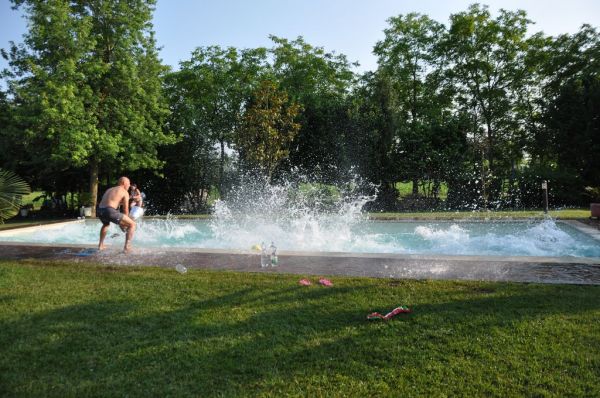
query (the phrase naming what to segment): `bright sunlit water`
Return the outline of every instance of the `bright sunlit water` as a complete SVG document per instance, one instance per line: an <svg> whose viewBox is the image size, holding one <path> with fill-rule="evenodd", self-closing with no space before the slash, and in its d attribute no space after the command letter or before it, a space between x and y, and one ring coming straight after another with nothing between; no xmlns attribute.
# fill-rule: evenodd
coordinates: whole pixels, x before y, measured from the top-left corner
<svg viewBox="0 0 600 398"><path fill-rule="evenodd" d="M280 250L373 253L437 254L460 255L560 256L600 257L600 243L566 224L549 220L530 222L430 222L426 223L404 222L379 222L362 219L349 223L335 214L327 217L323 216L318 219L304 218L289 220L230 219L226 220L145 220L140 223L134 241L135 246L146 247L214 248L250 250L252 246L264 242L268 245L273 241ZM97 244L101 223L95 219L32 232L22 232L0 237L2 241L49 243ZM112 224L106 244L122 246L125 236Z"/></svg>
<svg viewBox="0 0 600 398"><path fill-rule="evenodd" d="M146 219L139 222L133 244L138 247L175 248L195 248L248 250L263 242L268 246L272 241L281 250L296 251L469 255L547 256L600 257L600 244L589 236L566 224L549 219L529 222L370 222L362 212L363 206L375 197L361 194L360 183L355 180L335 187L317 184L288 182L276 185L249 176L230 191L225 201L215 203L213 217L209 220ZM101 223L95 219L83 222L67 224L31 232L12 232L0 239L20 242L61 243L97 245ZM124 242L124 234L112 224L105 244L120 247Z"/></svg>

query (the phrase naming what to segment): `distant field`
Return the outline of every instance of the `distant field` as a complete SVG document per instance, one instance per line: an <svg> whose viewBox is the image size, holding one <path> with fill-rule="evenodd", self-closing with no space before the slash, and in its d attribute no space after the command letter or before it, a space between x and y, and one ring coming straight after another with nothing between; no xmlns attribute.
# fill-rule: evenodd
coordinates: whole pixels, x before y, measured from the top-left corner
<svg viewBox="0 0 600 398"><path fill-rule="evenodd" d="M542 210L524 210L522 211L449 211L443 212L439 211L431 212L409 212L405 213L393 212L369 213L369 217L376 219L396 219L400 220L405 219L462 219L466 218L471 219L492 219L515 218L542 218L546 216ZM550 210L549 215L554 218L567 219L575 219L588 218L590 215L590 209L565 209L563 210Z"/></svg>
<svg viewBox="0 0 600 398"><path fill-rule="evenodd" d="M34 210L39 210L44 202L44 197L40 198L41 197L46 193L43 191L34 191L28 195L24 196L21 203L23 205L31 204L34 206ZM70 206L71 204L71 194L66 195L67 205ZM73 197L74 202L77 203L78 201L78 195L76 192ZM38 198L39 198L37 201L33 201Z"/></svg>
<svg viewBox="0 0 600 398"><path fill-rule="evenodd" d="M412 182L399 182L395 185L400 197L405 197L411 195L413 186ZM446 183L441 183L438 198L444 201L447 197L447 191L448 191ZM418 189L419 194L425 196L426 192L420 184Z"/></svg>
<svg viewBox="0 0 600 398"><path fill-rule="evenodd" d="M502 219L545 218L544 212L540 210L525 210L523 211L469 211L425 212L412 212L406 213L394 212L368 213L369 218L377 220L433 220L466 219L482 220L489 219ZM590 216L590 209L566 209L564 210L553 210L549 211L549 215L554 218L563 219L584 219ZM54 222L59 219L42 220L38 219L23 219L19 215L7 221L5 224L0 224L0 230L13 228L28 225L44 224L50 222ZM189 214L187 215L179 215L169 216L175 219L209 219L213 216L209 214ZM146 219L160 218L164 218L167 216L147 216Z"/></svg>
<svg viewBox="0 0 600 398"><path fill-rule="evenodd" d="M467 218L476 219L492 219L515 218L542 218L546 216L542 210L524 210L520 211L443 211L421 212L373 212L367 213L370 218L377 219L395 219L399 220L420 219L430 220L441 219L463 219ZM588 218L590 215L590 209L565 209L561 210L553 210L549 211L549 215L554 218L567 219L575 219ZM204 219L211 218L211 215L203 214L196 215L179 215L173 216L173 218L184 219L195 219L199 218ZM165 216L155 216L159 218Z"/></svg>
<svg viewBox="0 0 600 398"><path fill-rule="evenodd" d="M34 191L27 195L22 198L21 204L24 205L31 204L34 206L34 210L38 210L40 209L42 204L43 204L43 199L36 201L37 202L32 201L45 193L42 191Z"/></svg>

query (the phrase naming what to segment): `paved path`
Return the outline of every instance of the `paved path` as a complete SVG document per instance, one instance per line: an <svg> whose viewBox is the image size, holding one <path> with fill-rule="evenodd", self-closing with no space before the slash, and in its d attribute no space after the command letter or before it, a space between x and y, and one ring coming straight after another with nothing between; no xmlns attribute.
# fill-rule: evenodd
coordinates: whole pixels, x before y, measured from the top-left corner
<svg viewBox="0 0 600 398"><path fill-rule="evenodd" d="M577 284L600 284L600 259L540 257L460 256L335 253L303 252L282 252L279 257L279 267L260 269L260 255L251 252L220 250L195 250L137 249L134 253L126 255L115 249L98 252L94 249L80 245L35 245L11 243L0 243L0 259L35 259L98 263L127 266L150 266L173 267L182 263L186 268L218 269L253 272L284 273L306 275L340 275L391 278L476 280Z"/></svg>

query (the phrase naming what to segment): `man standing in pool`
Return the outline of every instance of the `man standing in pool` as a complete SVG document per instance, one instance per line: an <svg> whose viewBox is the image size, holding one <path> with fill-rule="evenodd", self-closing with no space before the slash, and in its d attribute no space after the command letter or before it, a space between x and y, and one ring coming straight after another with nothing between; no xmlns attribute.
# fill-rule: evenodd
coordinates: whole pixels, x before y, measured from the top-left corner
<svg viewBox="0 0 600 398"><path fill-rule="evenodd" d="M97 214L103 225L100 232L100 237L98 249L101 250L105 249L104 242L109 226L110 221L120 226L122 230L126 232L126 236L124 248L124 252L127 253L131 250L131 241L135 232L136 224L129 216L129 197L128 190L130 186L130 180L126 177L121 177L118 181L118 185L108 189L104 194L101 201L98 206ZM119 205L123 205L123 213L119 212Z"/></svg>

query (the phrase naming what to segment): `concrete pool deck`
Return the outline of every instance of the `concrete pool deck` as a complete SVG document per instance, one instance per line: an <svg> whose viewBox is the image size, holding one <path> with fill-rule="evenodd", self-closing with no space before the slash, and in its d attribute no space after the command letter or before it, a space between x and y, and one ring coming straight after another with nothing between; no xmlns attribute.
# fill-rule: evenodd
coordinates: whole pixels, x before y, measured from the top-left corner
<svg viewBox="0 0 600 398"><path fill-rule="evenodd" d="M0 232L0 259L15 260L30 259L70 261L77 263L98 263L110 265L175 267L179 263L190 269L215 269L247 272L280 273L306 275L338 275L389 278L473 280L600 285L600 258L564 257L500 256L417 255L378 253L339 253L282 251L279 255L279 267L260 268L260 254L251 251L235 250L176 248L134 248L134 252L126 255L121 252L121 247L112 246L99 253L91 245L21 243L1 241L3 235L12 234L18 230L5 230ZM560 220L575 228L600 242L600 230L575 220ZM56 227L54 224L19 228L17 233ZM82 222L82 220L72 220L64 223Z"/></svg>
<svg viewBox="0 0 600 398"><path fill-rule="evenodd" d="M100 253L86 245L61 245L10 243L0 243L0 258L15 260L29 259L71 261L75 263L99 263L108 265L174 267L179 263L190 269L211 269L247 272L280 273L306 275L336 275L390 278L472 280L578 284L600 284L600 258L562 257L541 257L463 256L376 254L309 252L280 252L278 267L260 268L260 254L247 251L192 249L150 249L140 248L127 255L112 247Z"/></svg>

